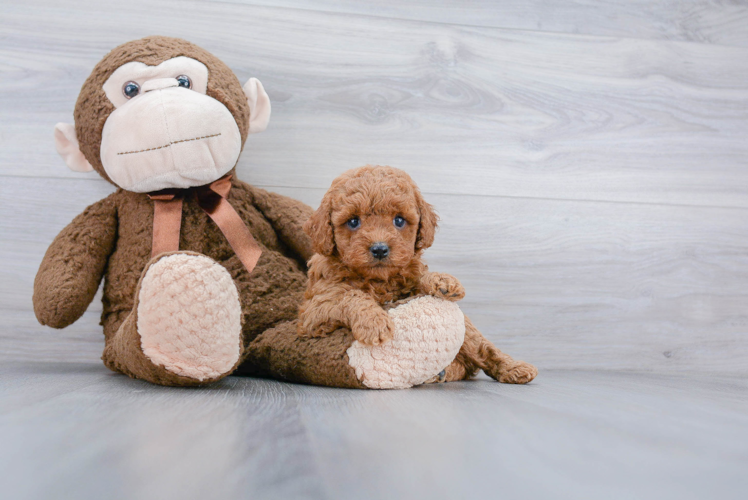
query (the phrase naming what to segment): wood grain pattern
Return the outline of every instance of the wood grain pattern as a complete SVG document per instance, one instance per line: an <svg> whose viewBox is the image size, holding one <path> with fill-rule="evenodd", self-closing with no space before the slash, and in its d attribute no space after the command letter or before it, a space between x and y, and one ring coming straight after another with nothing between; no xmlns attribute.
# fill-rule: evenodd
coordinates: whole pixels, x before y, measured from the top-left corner
<svg viewBox="0 0 748 500"><path fill-rule="evenodd" d="M436 498L619 499L742 499L747 483L748 389L745 379L686 378L650 375L578 372L545 372L530 386L516 387L485 380L424 387L405 391L359 391L300 386L256 379L229 378L206 389L185 389L157 387L110 372L100 364L14 363L0 365L0 484L5 496L16 499L158 498L187 500L211 498L392 499Z"/></svg>
<svg viewBox="0 0 748 500"><path fill-rule="evenodd" d="M84 2L29 21L33 6L12 4L6 8L0 64L7 68L8 90L0 98L5 115L0 131L5 140L0 156L6 175L72 177L57 158L49 138L55 121L70 121L76 96L91 67L112 47L127 40L155 32L189 37L219 55L244 79L255 75L263 81L273 100L274 115L269 131L251 139L239 164L242 171L253 171L255 181L263 185L324 188L340 171L367 163L393 164L415 174L426 192L480 195L748 207L748 143L742 139L748 134L748 49L656 40L622 39L446 25L253 6L196 3L167 17L137 18L126 9ZM161 13L173 12L168 1L159 7ZM49 81L55 82L55 92L48 92Z"/></svg>
<svg viewBox="0 0 748 500"><path fill-rule="evenodd" d="M748 374L748 233L748 25L743 4L701 1L636 3L576 2L554 5L541 1L457 4L426 2L337 3L321 0L303 5L290 0L267 7L259 2L133 2L109 4L87 0L63 4L42 0L2 3L0 59L0 249L0 309L8 327L0 332L0 359L96 360L101 350L97 299L81 322L62 333L35 325L30 302L33 277L49 242L75 215L113 189L95 175L69 172L55 153L51 138L54 122L69 121L81 83L106 51L127 40L155 33L187 37L223 58L243 81L252 75L262 79L274 104L269 131L250 138L238 167L241 179L316 205L332 179L346 169L367 163L391 164L409 171L444 218L441 230L427 257L433 269L458 275L469 291L462 307L497 345L544 368L586 368Z"/></svg>
<svg viewBox="0 0 748 500"><path fill-rule="evenodd" d="M275 0L210 0L215 2L295 8L304 10L354 14L450 24L587 35L687 41L748 47L748 7L745 3L708 0L631 0L623 2L616 0L582 0L560 1L536 0L476 0L456 2L446 2L427 0L380 0L373 2L362 0Z"/></svg>

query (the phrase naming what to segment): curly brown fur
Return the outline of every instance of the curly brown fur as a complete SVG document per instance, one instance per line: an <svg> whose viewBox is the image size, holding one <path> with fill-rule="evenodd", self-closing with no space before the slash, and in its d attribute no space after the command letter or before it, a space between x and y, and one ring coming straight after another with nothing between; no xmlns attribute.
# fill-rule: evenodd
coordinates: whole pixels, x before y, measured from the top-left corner
<svg viewBox="0 0 748 500"><path fill-rule="evenodd" d="M391 167L366 166L347 172L335 179L318 208L303 228L311 238L316 253L309 262L309 282L299 316L298 333L303 336L323 336L341 327L350 328L354 338L365 344L376 345L392 340L394 325L382 306L409 297L427 294L453 301L461 300L466 293L459 281L451 275L431 272L422 260L422 252L433 243L438 218L432 207L425 201L416 185L405 172ZM531 365L514 359L499 350L480 333L466 316L466 332L465 341L456 359L446 370L446 381L472 378L480 368L497 381L512 383L527 383L536 376L537 370ZM375 244L385 244L390 251L385 258L378 258L374 252ZM401 228L395 224L396 216L405 220ZM354 228L348 221L358 220Z"/></svg>

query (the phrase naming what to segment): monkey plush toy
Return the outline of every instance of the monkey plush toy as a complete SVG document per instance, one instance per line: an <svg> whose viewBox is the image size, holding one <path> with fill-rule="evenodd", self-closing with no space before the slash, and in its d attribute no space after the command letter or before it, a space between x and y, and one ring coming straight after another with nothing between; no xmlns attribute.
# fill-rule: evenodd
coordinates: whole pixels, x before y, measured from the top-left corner
<svg viewBox="0 0 748 500"><path fill-rule="evenodd" d="M62 329L82 316L104 277L102 323L106 340L102 359L110 370L163 385L186 386L212 383L232 373L273 377L302 383L365 388L409 387L431 379L450 363L461 346L465 325L458 307L445 301L412 302L396 308L395 338L431 338L443 331L453 332L438 345L422 346L415 356L407 346L390 350L386 364L358 345L356 357L364 364L354 366L348 352L355 340L344 327L321 338L298 337L295 319L307 284L306 263L313 253L310 239L301 229L313 210L297 201L249 185L236 179L235 166L248 134L265 130L270 117L270 101L258 79L250 79L243 87L230 69L213 55L183 39L150 37L122 44L103 58L83 85L74 111L75 125L57 124L54 135L57 149L71 169L82 172L94 170L119 189L80 214L55 238L43 259L34 284L34 310L40 323ZM410 366L405 376L397 363Z"/></svg>

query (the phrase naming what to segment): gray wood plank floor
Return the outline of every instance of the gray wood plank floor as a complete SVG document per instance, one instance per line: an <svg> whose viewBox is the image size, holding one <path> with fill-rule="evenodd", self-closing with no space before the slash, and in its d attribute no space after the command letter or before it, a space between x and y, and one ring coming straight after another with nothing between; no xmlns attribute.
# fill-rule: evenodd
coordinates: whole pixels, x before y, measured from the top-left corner
<svg viewBox="0 0 748 500"><path fill-rule="evenodd" d="M529 387L510 386L485 379L399 391L359 391L300 386L264 380L231 377L214 386L200 390L156 387L109 372L97 363L16 363L0 365L0 488L4 498L220 499L337 498L374 499L466 498L581 499L743 499L748 482L748 382L737 378L689 378L676 376L589 372L546 371Z"/></svg>

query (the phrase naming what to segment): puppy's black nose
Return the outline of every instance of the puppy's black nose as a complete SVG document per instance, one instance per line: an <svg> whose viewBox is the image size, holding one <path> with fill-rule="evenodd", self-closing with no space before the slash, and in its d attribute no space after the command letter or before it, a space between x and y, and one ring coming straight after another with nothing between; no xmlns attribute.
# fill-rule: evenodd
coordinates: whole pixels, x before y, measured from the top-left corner
<svg viewBox="0 0 748 500"><path fill-rule="evenodd" d="M390 250L388 244L381 242L375 242L370 247L370 251L374 258L380 260L385 259L388 255Z"/></svg>

